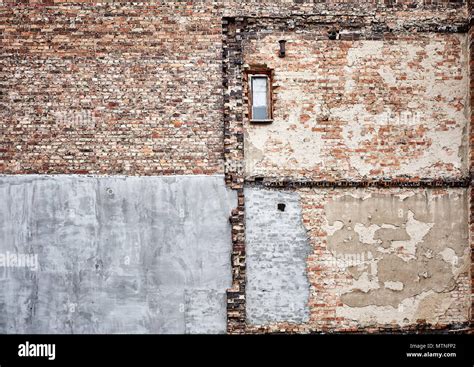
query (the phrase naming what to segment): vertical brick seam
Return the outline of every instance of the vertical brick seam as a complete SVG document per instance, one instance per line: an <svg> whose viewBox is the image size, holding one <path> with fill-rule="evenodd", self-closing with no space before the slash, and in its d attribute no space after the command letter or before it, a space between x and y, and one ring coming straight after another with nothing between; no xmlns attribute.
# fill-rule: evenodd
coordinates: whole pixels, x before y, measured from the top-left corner
<svg viewBox="0 0 474 367"><path fill-rule="evenodd" d="M234 20L224 18L222 23L223 41L223 77L224 99L224 142L225 176L226 184L238 192L238 206L232 212L231 220L232 232L232 253L231 257L232 271L232 288L227 291L227 331L231 334L240 334L246 332L245 293L246 276L245 257L245 227L244 210L243 141L242 101L242 72L239 57L242 52L241 38L236 34L237 28Z"/></svg>
<svg viewBox="0 0 474 367"><path fill-rule="evenodd" d="M471 282L471 299L470 322L470 329L472 330L474 326L474 200L473 179L472 179L474 167L474 113L473 109L474 103L474 36L473 17L472 19L474 4L474 0L468 0L468 19L469 23L468 40L468 44L469 50L468 54L469 60L469 79L470 83L469 88L470 116L469 133L469 160L470 186L469 191L470 205L469 216L470 214L469 223L470 227L469 236L471 247L471 264L470 268Z"/></svg>

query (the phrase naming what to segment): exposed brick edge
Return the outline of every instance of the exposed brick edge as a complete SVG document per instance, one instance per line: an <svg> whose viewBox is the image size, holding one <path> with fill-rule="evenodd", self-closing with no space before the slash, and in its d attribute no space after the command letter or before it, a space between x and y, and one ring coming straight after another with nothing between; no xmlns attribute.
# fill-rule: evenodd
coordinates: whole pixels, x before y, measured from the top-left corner
<svg viewBox="0 0 474 367"><path fill-rule="evenodd" d="M469 73L470 79L469 94L470 108L469 139L469 163L471 177L474 170L474 112L473 108L474 104L474 26L473 28L474 22L473 14L474 6L474 0L468 0L467 4L468 6L469 27L468 34L468 43ZM474 330L474 190L474 186L471 182L471 186L469 190L469 238L471 246L471 264L470 268L471 274L471 299L470 322L470 331Z"/></svg>
<svg viewBox="0 0 474 367"><path fill-rule="evenodd" d="M415 180L411 179L403 180L364 180L356 181L342 180L332 181L324 180L318 181L279 180L273 179L253 180L247 179L245 182L247 186L255 187L286 188L300 188L304 187L331 188L365 188L369 187L386 188L400 187L403 188L465 188L470 187L471 181L470 177L461 180L431 179L425 179Z"/></svg>
<svg viewBox="0 0 474 367"><path fill-rule="evenodd" d="M470 26L470 17L466 16L461 16L456 19L426 19L406 20L397 24L393 24L394 16L389 13L382 16L367 15L337 14L294 14L287 16L277 15L224 17L223 22L233 21L241 25L239 28L242 36L251 36L251 31L257 28L264 28L269 25L275 30L292 29L290 30L302 29L306 31L311 30L315 28L320 29L326 27L336 31L340 29L347 29L355 33L347 34L340 34L338 40L356 40L360 39L369 40L389 39L398 34L403 33L468 33Z"/></svg>
<svg viewBox="0 0 474 367"><path fill-rule="evenodd" d="M386 334L469 334L473 334L474 332L469 322L462 323L442 324L433 324L427 323L423 320L419 320L417 324L401 327L397 325L388 324L384 325L379 325L375 327L369 327L351 328L334 331L330 329L315 330L304 324L276 324L261 326L249 326L246 333L253 334L329 334L333 335L348 334L365 334L369 333Z"/></svg>
<svg viewBox="0 0 474 367"><path fill-rule="evenodd" d="M340 1L322 2L315 2L313 3L301 1L295 1L293 7L289 6L290 11L295 11L302 7L315 12L323 10L335 11L346 10L352 10L356 7L361 10L367 11L378 10L429 10L452 9L458 9L466 6L466 0L419 0L405 1L387 0L378 2L374 1L371 2L367 1L361 3L339 0ZM74 5L89 4L108 4L110 3L123 5L127 5L135 3L151 3L149 4L163 3L165 0L70 0L3 0L3 5L30 6L53 6L61 4L70 4ZM194 0L194 2L202 2L207 0ZM266 4L272 4L268 0Z"/></svg>
<svg viewBox="0 0 474 367"><path fill-rule="evenodd" d="M224 96L223 100L224 120L224 143L225 177L226 184L232 189L237 190L238 206L233 210L231 215L232 251L231 259L232 267L232 288L227 291L227 332L231 334L240 334L246 332L246 312L245 292L246 278L244 201L244 179L242 170L238 169L243 161L243 134L242 105L234 106L230 103L236 98L242 101L242 75L241 64L235 62L236 56L241 54L242 48L240 41L236 35L235 23L231 20L223 19L222 26L223 63L222 67ZM237 76L232 79L232 75Z"/></svg>

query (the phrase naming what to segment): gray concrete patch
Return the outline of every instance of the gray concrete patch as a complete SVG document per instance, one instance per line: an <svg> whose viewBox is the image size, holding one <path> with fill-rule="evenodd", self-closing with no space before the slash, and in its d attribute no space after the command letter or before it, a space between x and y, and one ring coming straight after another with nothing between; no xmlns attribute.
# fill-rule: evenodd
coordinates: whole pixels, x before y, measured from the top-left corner
<svg viewBox="0 0 474 367"><path fill-rule="evenodd" d="M38 269L28 266L12 266L12 262L0 268L0 333L221 333L226 331L225 292L231 285L231 239L229 217L231 209L236 206L236 196L226 188L222 176L125 177L47 176L0 176L0 254L7 256L24 254L37 255Z"/></svg>
<svg viewBox="0 0 474 367"><path fill-rule="evenodd" d="M245 192L246 202L246 238L247 260L247 286L246 290L247 310L247 321L253 325L260 325L275 322L292 322L299 323L306 322L309 317L308 299L310 287L306 273L306 261L310 248L306 232L302 223L299 195L295 193L248 188ZM284 204L284 212L282 207L278 208L278 204Z"/></svg>

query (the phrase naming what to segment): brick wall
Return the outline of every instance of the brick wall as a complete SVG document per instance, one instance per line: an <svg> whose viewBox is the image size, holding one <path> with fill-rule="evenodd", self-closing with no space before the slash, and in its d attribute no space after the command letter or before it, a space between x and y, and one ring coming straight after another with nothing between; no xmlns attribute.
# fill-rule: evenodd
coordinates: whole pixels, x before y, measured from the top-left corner
<svg viewBox="0 0 474 367"><path fill-rule="evenodd" d="M0 2L1 12L0 24L2 49L1 65L2 91L0 98L3 139L0 143L0 173L77 173L147 175L212 173L223 173L222 126L221 28L222 16L251 15L260 16L321 13L326 17L340 18L336 14L361 14L371 17L372 22L381 17L389 19L395 24L400 16L412 22L435 19L441 23L449 20L451 25L460 24L464 15L463 1L438 2L407 1L379 2L247 1L160 1L129 3L49 1L5 1Z"/></svg>
<svg viewBox="0 0 474 367"><path fill-rule="evenodd" d="M159 4L111 5L63 5L51 7L33 7L13 6L2 9L0 22L2 50L1 65L2 88L0 118L2 137L0 144L0 173L79 173L145 175L178 174L210 174L223 173L222 128L221 23L212 3L163 2Z"/></svg>
<svg viewBox="0 0 474 367"><path fill-rule="evenodd" d="M40 0L0 0L0 107L0 174L36 173L55 174L69 173L145 175L213 174L226 172L226 183L238 192L238 204L231 215L233 248L232 259L233 285L228 292L228 332L317 331L327 329L356 330L356 325L318 317L314 303L311 323L304 325L283 325L255 328L246 324L246 299L245 186L244 142L246 138L244 68L243 52L252 51L247 57L265 58L267 64L292 62L299 69L300 58L291 59L295 50L306 56L305 72L314 73L323 71L347 77L346 68L361 76L352 97L354 101L361 98L360 93L367 93L374 101L370 108L375 111L387 103L401 110L411 102L421 103L429 122L405 129L387 128L374 134L370 121L364 134L371 132L373 139L366 139L364 162L375 167L362 176L350 160L358 157L357 147L337 147L344 120L318 121L327 127L328 137L320 145L327 150L321 157L326 164L302 169L289 159L281 172L268 162L267 153L263 158L264 181L270 185L283 181L283 187L303 177L308 188L299 190L308 232L314 232L322 208L307 209L311 200L322 195L315 186L391 185L465 186L467 178L466 148L440 144L438 133L451 132L454 140L465 139L468 115L465 89L467 83L465 69L459 66L467 61L465 33L468 29L466 0L314 1L305 0L253 1L216 0L132 2ZM397 100L391 101L384 89L387 85L371 71L372 65L386 61L389 81L394 75L406 87L405 94L390 93ZM415 90L426 92L436 85L436 77L450 83L450 96L441 95L440 104L430 104L430 98L409 100L406 96ZM400 165L410 166L410 158L423 155L425 148L434 146L444 159L439 162L427 162L420 170L401 173ZM383 40L380 54L372 58L370 48L363 65L348 66L347 54ZM291 34L288 59L275 59L274 40ZM288 120L285 109L308 108L307 103L295 103L289 98L286 105L276 105L279 122ZM304 36L305 31L326 36L328 31L340 32L337 46L326 39L315 42ZM419 52L406 65L411 72L404 81L403 69L395 61L414 48ZM441 69L438 76L416 59L428 49L435 59L430 66ZM307 117L316 118L320 110L297 115L297 127L304 131ZM318 46L334 57L319 64L314 62ZM454 313L440 319L440 325L464 320L453 306ZM319 94L321 85L309 85L295 79L308 95ZM465 278L460 277L459 299L466 300ZM317 236L310 236L313 248L317 249ZM328 82L326 88L330 92L339 87ZM277 143L270 149L280 149L274 133L271 140ZM285 148L285 160L295 153ZM318 280L313 275L312 286L316 287ZM388 325L388 331L401 325ZM350 133L344 143L351 143ZM425 83L435 77L433 85Z"/></svg>
<svg viewBox="0 0 474 367"><path fill-rule="evenodd" d="M285 190L261 189L246 194L248 211L252 216L247 224L249 276L248 287L262 285L255 280L265 272L256 273L253 267L260 254L255 254L266 243L286 249L265 253L259 264L273 263L265 269L269 272L281 266L287 270L266 278L265 292L260 292L260 297L270 297L265 304L267 322L261 325L253 310L248 332L276 332L285 330L290 332L379 331L395 329L414 329L421 327L439 329L468 324L470 289L469 266L470 262L467 221L467 194L465 189L380 188L360 189L305 188ZM302 225L306 229L308 245L312 248L306 259L305 275L310 284L306 307L310 319L301 322L270 322L290 308L293 312L287 321L303 313L299 300L307 291L304 286L294 289L301 274L293 264L304 258L305 244L298 246L299 237L285 227L297 228ZM301 216L295 215L293 210L278 211L276 203L280 202L292 207L295 195L300 203ZM294 282L277 283L285 278L289 268L293 273ZM251 287L248 291L253 305L256 292ZM291 300L285 300L285 294L297 293ZM279 254L284 251L287 257L280 259ZM274 292L281 296L270 298ZM266 225L257 226L255 222Z"/></svg>
<svg viewBox="0 0 474 367"><path fill-rule="evenodd" d="M344 196L354 191L349 187L360 187L353 192L362 196L365 186L394 187L377 198L378 205L390 205L401 187L425 186L422 196L446 195L447 187L458 187L460 206L467 205L467 135L469 111L467 65L466 19L440 18L434 13L422 13L407 12L396 22L391 17L394 13L377 14L375 25L371 16L332 18L333 14L306 17L295 15L285 19L275 18L231 17L224 20L224 64L225 84L226 170L228 182L236 188L252 185L292 190L296 187L308 187L296 190L301 193L302 219L315 252L307 259L307 270L311 285L311 295L308 302L311 314L309 322L299 323L281 322L258 325L243 322L246 307L229 325L229 332L289 332L425 330L463 328L469 322L470 294L469 265L456 278L456 284L445 301L426 299L423 306L412 304L414 313L400 319L407 305L391 314L388 310L366 310L372 319L366 321L363 314L351 311L344 315L340 309L347 306L340 298L354 280L350 274L322 268L326 256L334 256L325 250L325 234L322 222L327 220L324 203L317 201L326 195ZM249 123L247 94L244 71L256 66L274 69L275 118L272 124L260 125ZM246 247L233 254L239 265L231 300L239 299L239 305L245 302L245 295L259 285L247 282L245 269L249 240L241 238ZM411 120L410 126L398 127L391 122L384 125L375 117L377 109L388 106L399 112L405 109L425 113L424 120ZM358 104L363 105L364 113L345 116L353 126L344 143L342 135L344 116L331 117L335 107L343 114ZM467 213L466 209L457 232L465 235L459 242L464 249L459 254L468 264ZM287 39L287 58L277 58L279 39ZM360 175L361 164L354 160L369 153L368 172ZM362 212L362 203L354 202L344 210L347 214ZM357 90L347 104L346 84ZM435 147L440 151L427 154L428 161L419 161L426 151ZM365 122L366 132L358 131L360 119L369 116ZM336 31L337 39L330 42L326 39L329 31ZM314 146L314 133L326 134L326 139L320 139ZM449 240L440 244L439 252L445 251L451 244ZM438 244L432 239L421 243L421 248ZM440 219L441 226L450 227L452 219ZM236 222L233 227L237 231L246 226L245 222ZM348 63L349 48L358 55ZM259 242L253 230L250 242ZM252 203L245 197L245 212ZM398 238L390 236L389 243L398 243ZM363 138L359 141L352 139L358 132ZM261 242L271 234L261 232ZM439 314L441 304L451 304ZM260 173L251 172L260 163ZM425 208L421 211L428 214L433 209ZM350 164L352 154L356 170ZM365 246L358 244L356 252ZM436 253L438 261L444 255ZM399 168L406 165L405 173ZM306 168L301 163L311 163Z"/></svg>
<svg viewBox="0 0 474 367"><path fill-rule="evenodd" d="M467 172L467 145L468 105L467 44L465 34L411 33L384 34L382 39L329 41L325 30L310 32L284 32L256 37L245 44L244 61L246 65L264 65L274 71L273 88L273 124L250 123L247 117L244 122L245 136L246 178L261 177L322 180L347 179L352 180L390 178L464 178ZM286 39L286 57L278 57L278 39ZM362 37L358 32L342 30L340 36L346 38Z"/></svg>

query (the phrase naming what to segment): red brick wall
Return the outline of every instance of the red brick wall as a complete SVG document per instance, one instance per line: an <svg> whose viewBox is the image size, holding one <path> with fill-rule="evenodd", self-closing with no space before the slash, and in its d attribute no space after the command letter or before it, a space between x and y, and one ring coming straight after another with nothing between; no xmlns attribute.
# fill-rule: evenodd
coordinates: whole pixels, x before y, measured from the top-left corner
<svg viewBox="0 0 474 367"><path fill-rule="evenodd" d="M278 1L161 1L112 4L104 1L4 0L0 2L1 60L0 128L3 134L0 144L0 173L72 173L150 175L173 174L206 174L223 173L223 120L221 60L222 48L222 16L249 15L330 14L337 19L357 8L357 14L374 17L374 8L390 11L379 13L396 23L399 18L443 21L450 19L450 24L460 23L464 16L464 1L405 1L323 2L282 0Z"/></svg>
<svg viewBox="0 0 474 367"><path fill-rule="evenodd" d="M303 220L316 254L308 261L308 269L317 270L320 258L324 253L324 234L318 221L325 216L322 204L313 199L323 193L320 187L336 187L343 192L354 186L405 186L418 185L430 187L436 193L435 187L465 186L467 175L467 142L466 135L469 115L466 30L466 12L459 11L460 18L445 16L449 13L415 11L398 12L390 12L369 16L340 18L331 13L326 16L303 17L293 16L289 19L261 18L230 18L225 21L224 65L225 83L226 172L228 181L234 188L241 188L245 181L244 167L249 160L248 141L250 134L264 142L270 135L272 142L261 154L249 152L265 162L270 154L274 156L274 165L263 165L267 169L261 176L264 186L281 187L309 186L315 189L302 189ZM389 126L382 136L370 141L368 154L378 152L378 158L366 164L384 167L380 173L370 172L364 177L348 173L343 159L326 154L321 155L323 160L333 160L322 165L326 171L321 175L321 166L314 165L306 171L295 169L292 149L284 150L285 133L277 123L285 124L294 108L310 107L312 99L326 100L326 94L314 85L325 87L320 83L327 83L327 93L333 93L334 85L323 79L328 75L347 78L346 69L353 68L346 57L347 48L382 40L382 57L374 57L368 51L367 58L354 75L360 78L355 84L359 92L352 95L363 104L371 100L367 105L368 110L385 105L370 97L377 95L395 109L397 104L381 96L391 96L405 107L414 102L423 105L418 107L429 116L429 129L419 129L425 121L400 131ZM469 292L469 278L466 273L460 275L458 287L452 294L452 308L433 325L421 322L404 326L397 324L381 325L376 322L372 328L340 318L335 311L341 305L335 293L351 279L346 274L328 273L310 274L310 280L314 289L310 305L312 314L310 323L301 325L280 324L257 327L245 324L245 262L245 237L241 234L246 223L236 214L234 223L234 286L229 298L229 309L232 313L229 322L229 332L302 332L327 330L375 331L420 330L466 326ZM452 153L459 169L456 173L445 164L444 155L430 154L428 158L436 160L425 173L416 167L404 174L398 173L396 165L387 164L387 153L408 164L424 151L412 143L412 154L395 143L402 137L423 142L425 146L439 144L437 131L442 111L444 107L456 110L448 119L456 125L457 135L462 140ZM249 127L244 70L258 65L274 68L276 75L274 89L276 118L273 124ZM374 71L379 65L391 71L395 79L392 94L385 90L383 83L377 83ZM420 55L423 60L423 51L436 53L434 62L428 67L410 59L410 52L420 47ZM314 109L305 118L301 112L294 123L304 126L310 119L323 121L321 111ZM287 47L289 58L279 59L277 39L291 39ZM450 90L449 95L436 99L416 93L415 86L429 93L441 88L443 94ZM340 40L327 41L327 30L349 30L340 34ZM329 118L334 104L344 105L344 99L328 98ZM296 85L309 92L302 96L290 88ZM357 156L357 146L352 153L343 148L339 154ZM319 52L323 67L318 71L318 62L313 56ZM309 75L316 80L300 80L297 75ZM335 134L332 138L337 144L338 124L333 124ZM287 87L285 104L278 96ZM440 73L434 76L434 87L426 73ZM307 135L295 134L296 144ZM390 202L392 191L388 191L386 200ZM462 103L450 104L453 97ZM323 142L320 146L327 147L331 143ZM407 89L397 91L397 85ZM361 76L372 76L361 81ZM460 83L451 90L452 84ZM426 132L432 128L431 136ZM449 137L444 142L451 143Z"/></svg>
<svg viewBox="0 0 474 367"><path fill-rule="evenodd" d="M258 176L263 177L322 180L345 179L352 180L390 178L464 178L467 173L467 150L468 100L467 43L465 34L417 33L384 34L383 39L349 40L327 40L327 33L316 30L303 33L287 31L255 38L245 44L244 61L246 65L264 65L274 71L273 109L274 120L272 124L261 124L244 121L246 137L246 175L250 178ZM278 57L278 39L286 39L286 57ZM340 32L340 38L353 38L353 30Z"/></svg>
<svg viewBox="0 0 474 367"><path fill-rule="evenodd" d="M302 211L302 221L307 233L312 250L307 259L307 274L310 285L308 305L310 316L308 321L300 324L276 323L260 326L248 325L248 332L332 332L336 331L363 332L401 330L415 330L419 328L443 329L455 324L466 325L469 317L470 282L468 244L466 240L467 232L467 204L465 200L467 196L464 189L425 189L395 188L343 189L304 188L291 191L299 194ZM391 221L405 221L407 213L416 208L416 219L431 221L432 227L417 247L417 253L409 255L406 248L399 248L395 253L390 250L383 254L369 244L353 246L355 243L367 241L353 230L360 226L367 229L357 221L369 217L372 225L381 219ZM383 298L377 297L376 292L384 292L383 274L387 274L387 269L394 277L406 278L405 289L412 289L420 285L422 291L405 299L396 306L389 302L397 297L396 291ZM448 245L457 247L457 267L450 281L442 278L451 272L451 267L446 264L443 272L435 267L440 264L434 255L429 260L421 252ZM344 299L350 289L366 300L368 304L361 308L346 306ZM427 270L430 278L417 280L408 274L421 274ZM394 259L398 261L395 271L386 265ZM338 225L345 221L344 231L338 231ZM404 212L405 219L400 218L400 209ZM441 291L433 291L438 287L447 287ZM417 202L416 195L425 199ZM345 206L350 210L340 211Z"/></svg>
<svg viewBox="0 0 474 367"><path fill-rule="evenodd" d="M2 9L0 21L1 37L1 90L0 129L2 133L0 144L0 173L75 173L149 175L174 174L214 174L223 172L221 47L221 21L211 3L166 2L158 5L66 5L51 7L29 7L13 6Z"/></svg>
<svg viewBox="0 0 474 367"><path fill-rule="evenodd" d="M222 16L280 16L294 14L315 14L329 23L354 21L381 27L404 29L408 32L453 30L464 26L467 13L464 0L447 0L311 1L307 0L253 1L165 1L112 4L101 1L73 1L66 5L64 0L0 0L0 132L0 173L84 173L146 175L170 174L223 173L225 160L227 182L239 190L239 205L232 217L234 251L233 256L234 285L229 295L229 332L245 332L245 259L243 175L243 110L241 104L233 104L234 98L242 96L241 69L233 54L239 54L239 38L232 34L233 41L222 41ZM222 77L222 47L226 64L224 74L236 76L232 80ZM456 46L447 46L455 61L460 53ZM289 21L282 29L287 30L293 26Z"/></svg>

